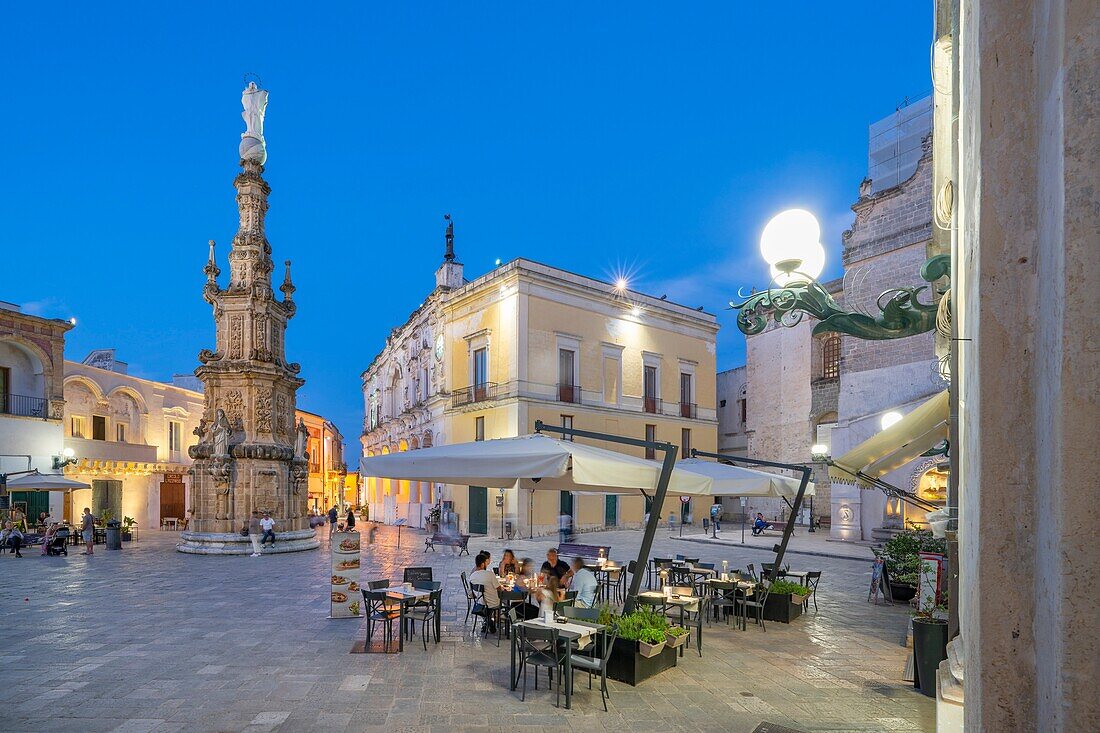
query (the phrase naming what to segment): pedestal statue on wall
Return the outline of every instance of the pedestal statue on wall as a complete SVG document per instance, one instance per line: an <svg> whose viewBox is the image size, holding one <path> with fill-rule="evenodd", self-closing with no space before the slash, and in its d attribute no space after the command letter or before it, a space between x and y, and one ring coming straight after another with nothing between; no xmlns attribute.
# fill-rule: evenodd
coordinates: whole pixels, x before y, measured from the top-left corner
<svg viewBox="0 0 1100 733"><path fill-rule="evenodd" d="M210 242L203 297L212 307L217 324L215 349L201 349L196 375L204 384L206 403L199 443L190 448L192 519L177 548L183 552L201 554L252 554L250 540L239 531L255 511L272 511L279 540L271 553L315 549L320 544L305 518L307 495L300 490L305 459L297 459L299 437L287 427L295 425L296 391L304 382L298 375L300 365L286 361L284 350L286 326L296 311L288 263L280 301L276 298L270 278L274 267L264 225L270 189L262 176L267 154L263 131L268 93L251 82L242 93L243 116L246 126L239 148L241 172L235 180L240 223L229 254L230 272L228 285L221 288L213 241Z"/></svg>

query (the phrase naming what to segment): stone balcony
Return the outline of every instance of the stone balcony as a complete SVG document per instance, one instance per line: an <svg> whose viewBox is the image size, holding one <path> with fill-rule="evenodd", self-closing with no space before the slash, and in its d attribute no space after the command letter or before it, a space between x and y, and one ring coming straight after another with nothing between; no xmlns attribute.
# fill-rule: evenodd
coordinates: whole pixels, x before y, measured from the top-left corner
<svg viewBox="0 0 1100 733"><path fill-rule="evenodd" d="M156 463L158 459L158 447L150 445L67 437L65 437L65 448L72 448L77 459L121 461L140 463Z"/></svg>

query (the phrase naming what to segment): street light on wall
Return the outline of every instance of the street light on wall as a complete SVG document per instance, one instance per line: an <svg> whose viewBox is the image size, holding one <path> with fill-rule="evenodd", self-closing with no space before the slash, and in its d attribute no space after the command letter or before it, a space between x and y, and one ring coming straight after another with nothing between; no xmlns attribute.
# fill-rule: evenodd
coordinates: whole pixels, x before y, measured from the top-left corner
<svg viewBox="0 0 1100 733"><path fill-rule="evenodd" d="M71 448L65 448L60 455L53 456L53 470L60 470L69 465L75 464L77 461L74 450Z"/></svg>
<svg viewBox="0 0 1100 733"><path fill-rule="evenodd" d="M896 411L889 411L880 417L880 424L881 430L885 430L903 419L902 414Z"/></svg>
<svg viewBox="0 0 1100 733"><path fill-rule="evenodd" d="M879 315L856 311L846 311L816 279L825 267L825 253L820 241L820 226L812 213L802 209L791 209L778 214L769 221L762 234L760 244L761 255L768 264L776 287L739 295L741 302L730 302L729 307L738 311L737 326L746 335L759 334L767 328L769 320L779 325L793 328L807 314L818 320L813 330L814 335L829 332L842 333L868 340L882 340L900 338L927 332L936 327L938 311L949 302L946 298L925 303L917 299L930 285L890 288L881 293L876 301ZM950 255L937 255L926 261L920 271L921 278L930 284L950 274Z"/></svg>

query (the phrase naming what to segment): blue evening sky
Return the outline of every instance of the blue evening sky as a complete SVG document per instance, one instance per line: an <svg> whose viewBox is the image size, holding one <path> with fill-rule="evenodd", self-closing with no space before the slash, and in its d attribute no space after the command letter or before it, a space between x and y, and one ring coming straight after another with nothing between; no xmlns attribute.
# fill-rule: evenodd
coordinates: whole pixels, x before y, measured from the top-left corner
<svg viewBox="0 0 1100 733"><path fill-rule="evenodd" d="M720 313L719 369L742 364L745 344L724 304L741 288L767 283L756 244L769 215L796 204L818 213L829 258L824 278L839 275L840 238L866 169L867 125L928 92L932 12L928 3L458 3L360 3L335 10L319 3L64 4L20 3L7 8L0 36L0 68L5 69L0 134L0 248L6 268L0 296L40 315L79 319L67 339L66 357L80 361L92 348L115 347L133 374L159 380L195 368L197 351L213 344L212 312L200 297L208 238L217 240L222 270L236 223L234 196L243 73L255 72L269 91L267 179L273 189L267 229L277 264L292 258L299 308L287 335L288 356L303 365L299 406L335 419L355 457L363 414L358 375L433 286L433 273L443 254L443 213L456 218L456 250L471 279L518 255L609 281L622 268L633 273L632 288Z"/></svg>

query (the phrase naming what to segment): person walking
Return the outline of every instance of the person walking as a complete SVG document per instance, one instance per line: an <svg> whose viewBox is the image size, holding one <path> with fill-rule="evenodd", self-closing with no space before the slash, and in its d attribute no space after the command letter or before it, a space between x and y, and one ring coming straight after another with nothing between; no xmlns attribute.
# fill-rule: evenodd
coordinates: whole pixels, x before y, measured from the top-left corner
<svg viewBox="0 0 1100 733"><path fill-rule="evenodd" d="M347 511L346 520L346 529L349 531L353 531L355 527L356 520L355 515L353 510L350 506Z"/></svg>
<svg viewBox="0 0 1100 733"><path fill-rule="evenodd" d="M338 509L334 504L330 509L327 514L329 522L330 536L335 532L338 518Z"/></svg>
<svg viewBox="0 0 1100 733"><path fill-rule="evenodd" d="M96 519L87 506L83 509L82 524L82 538L86 545L86 551L81 554L85 555L90 555L94 554L94 526Z"/></svg>
<svg viewBox="0 0 1100 733"><path fill-rule="evenodd" d="M275 521L271 516L269 512L265 512L260 522L260 526L263 532L261 540L261 548L270 541L271 548L274 549L275 541L275 535L273 530L275 525Z"/></svg>
<svg viewBox="0 0 1100 733"><path fill-rule="evenodd" d="M251 514L248 525L248 535L254 550L250 557L257 557L261 556L261 546L260 542L261 534L261 525L259 513L255 511Z"/></svg>

